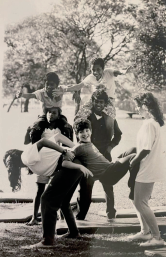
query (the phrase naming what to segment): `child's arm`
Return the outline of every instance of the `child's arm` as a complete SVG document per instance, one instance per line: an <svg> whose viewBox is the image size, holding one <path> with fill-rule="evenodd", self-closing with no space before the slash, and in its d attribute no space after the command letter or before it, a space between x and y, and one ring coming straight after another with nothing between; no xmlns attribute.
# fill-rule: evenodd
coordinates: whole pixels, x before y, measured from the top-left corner
<svg viewBox="0 0 167 257"><path fill-rule="evenodd" d="M35 98L36 100L36 95L33 93L22 93L22 89L21 89L19 90L18 90L16 94L16 98L24 97L24 98L28 99Z"/></svg>
<svg viewBox="0 0 167 257"><path fill-rule="evenodd" d="M78 91L83 87L86 85L82 82L80 83L75 85L71 85L67 87L68 86L60 86L59 88L55 89L54 89L52 93L54 97L57 97L62 95L66 92L69 92Z"/></svg>
<svg viewBox="0 0 167 257"><path fill-rule="evenodd" d="M64 153L64 148L63 148L55 143L45 138L43 138L36 143L38 151L39 151L44 147L46 147L57 151L61 153ZM74 153L73 153L69 151L68 150L65 154L67 159L72 160L73 160L75 156Z"/></svg>
<svg viewBox="0 0 167 257"><path fill-rule="evenodd" d="M144 149L138 153L132 160L130 163L130 165L132 168L143 159L150 153L150 150L146 150Z"/></svg>
<svg viewBox="0 0 167 257"><path fill-rule="evenodd" d="M86 85L82 82L80 83L75 85L71 85L67 87L63 90L65 90L65 92L69 92L78 91L83 87Z"/></svg>
<svg viewBox="0 0 167 257"><path fill-rule="evenodd" d="M57 135L56 133L55 140L57 142L59 142L70 147L71 148L75 146L75 144L69 139L60 133L58 133Z"/></svg>
<svg viewBox="0 0 167 257"><path fill-rule="evenodd" d="M84 173L84 176L86 177L90 176L89 175L93 177L93 173L88 169L82 165L81 164L77 164L70 161L64 160L62 163L62 167L64 167L70 169L77 169Z"/></svg>
<svg viewBox="0 0 167 257"><path fill-rule="evenodd" d="M114 70L113 73L116 78L118 75L125 75L125 74L117 70Z"/></svg>

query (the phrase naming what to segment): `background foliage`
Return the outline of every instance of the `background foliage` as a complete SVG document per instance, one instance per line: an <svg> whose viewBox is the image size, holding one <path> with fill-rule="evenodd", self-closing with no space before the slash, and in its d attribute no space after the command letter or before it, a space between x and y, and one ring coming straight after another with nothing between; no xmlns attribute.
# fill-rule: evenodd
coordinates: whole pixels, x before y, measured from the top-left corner
<svg viewBox="0 0 167 257"><path fill-rule="evenodd" d="M93 57L102 56L107 66L111 66L114 69L125 69L132 65L131 72L134 74L119 81L117 89L119 99L126 98L130 96L126 89L134 91L141 89L160 91L165 88L166 83L165 72L165 45L166 41L165 26L165 2L161 0L153 3L149 1L144 1L139 4L128 4L123 0L65 0L60 4L55 5L50 13L44 13L38 16L30 17L26 19L21 23L13 25L8 25L5 32L5 42L7 46L4 59L3 82L3 93L5 97L14 94L20 86L26 84L29 92L43 87L43 78L45 73L49 71L57 71L61 80L61 84L79 83L90 72L89 67L89 62ZM120 87L125 87L125 90L120 90Z"/></svg>

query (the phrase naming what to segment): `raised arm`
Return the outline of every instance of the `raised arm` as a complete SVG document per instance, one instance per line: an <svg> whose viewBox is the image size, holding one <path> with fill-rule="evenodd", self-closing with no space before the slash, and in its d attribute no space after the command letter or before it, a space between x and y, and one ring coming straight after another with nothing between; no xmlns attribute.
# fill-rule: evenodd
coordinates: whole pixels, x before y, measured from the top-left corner
<svg viewBox="0 0 167 257"><path fill-rule="evenodd" d="M82 82L80 83L75 85L69 86L65 88L65 92L69 92L78 91L86 85Z"/></svg>
<svg viewBox="0 0 167 257"><path fill-rule="evenodd" d="M123 75L125 74L117 70L114 70L113 73L116 78L118 75Z"/></svg>
<svg viewBox="0 0 167 257"><path fill-rule="evenodd" d="M18 90L16 94L16 98L24 97L24 98L28 99L35 98L36 100L36 95L33 93L22 93L22 89L21 89L19 90Z"/></svg>
<svg viewBox="0 0 167 257"><path fill-rule="evenodd" d="M57 97L62 95L66 92L71 92L78 91L83 87L86 85L82 82L81 83L74 85L67 86L63 85L59 87L56 89L54 89L52 93L54 97Z"/></svg>

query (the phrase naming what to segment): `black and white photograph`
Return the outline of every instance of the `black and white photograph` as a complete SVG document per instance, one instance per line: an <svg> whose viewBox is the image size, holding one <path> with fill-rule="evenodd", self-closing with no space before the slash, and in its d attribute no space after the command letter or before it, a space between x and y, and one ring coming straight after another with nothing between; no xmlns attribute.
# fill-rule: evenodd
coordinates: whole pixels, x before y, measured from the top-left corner
<svg viewBox="0 0 167 257"><path fill-rule="evenodd" d="M110 256L123 257L166 256L166 0L0 0L0 84L1 88L0 127L0 257L42 257L46 256L65 257L106 257Z"/></svg>

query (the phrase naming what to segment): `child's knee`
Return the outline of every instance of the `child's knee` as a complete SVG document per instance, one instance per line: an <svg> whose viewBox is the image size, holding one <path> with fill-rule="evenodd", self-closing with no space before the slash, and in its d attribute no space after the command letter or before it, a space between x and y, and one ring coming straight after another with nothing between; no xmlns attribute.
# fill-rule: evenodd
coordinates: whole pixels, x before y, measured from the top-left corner
<svg viewBox="0 0 167 257"><path fill-rule="evenodd" d="M139 198L137 200L135 197L134 202L134 204L137 210L142 213L143 212L145 211L146 205L145 201Z"/></svg>

